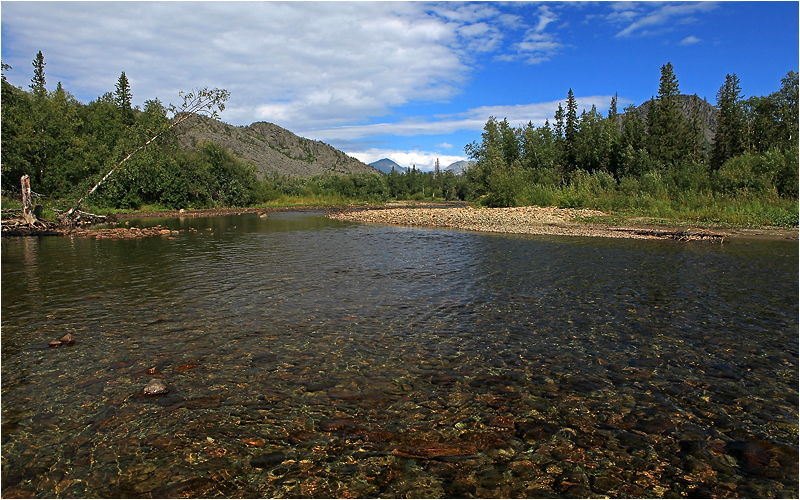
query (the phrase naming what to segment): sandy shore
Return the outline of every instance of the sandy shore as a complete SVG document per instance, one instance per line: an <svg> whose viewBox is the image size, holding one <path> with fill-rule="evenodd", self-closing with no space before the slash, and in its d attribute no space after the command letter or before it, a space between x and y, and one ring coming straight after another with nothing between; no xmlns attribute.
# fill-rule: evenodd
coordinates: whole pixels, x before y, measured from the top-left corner
<svg viewBox="0 0 800 500"><path fill-rule="evenodd" d="M723 241L730 238L749 237L763 237L777 239L797 239L797 229L751 229L711 230L686 226L665 228L643 224L634 226L614 227L575 221L580 218L606 215L602 212L585 209L569 209L549 207L477 208L467 207L421 208L398 207L362 209L340 209L328 211L328 216L335 219L369 223L448 228L477 231L509 233L584 236L615 238L697 240Z"/></svg>

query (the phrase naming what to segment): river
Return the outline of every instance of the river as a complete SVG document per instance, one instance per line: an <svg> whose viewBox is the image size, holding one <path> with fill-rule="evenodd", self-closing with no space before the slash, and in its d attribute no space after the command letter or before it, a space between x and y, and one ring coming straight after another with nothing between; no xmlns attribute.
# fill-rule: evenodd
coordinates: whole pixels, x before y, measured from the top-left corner
<svg viewBox="0 0 800 500"><path fill-rule="evenodd" d="M132 220L131 225L161 225L183 231L175 236L122 240L56 237L2 239L2 497L416 497L798 497L798 242L739 240L720 243L497 234L361 224L331 220L313 211L200 218ZM166 383L169 393L147 397L142 390L154 378ZM47 346L69 332L75 345Z"/></svg>

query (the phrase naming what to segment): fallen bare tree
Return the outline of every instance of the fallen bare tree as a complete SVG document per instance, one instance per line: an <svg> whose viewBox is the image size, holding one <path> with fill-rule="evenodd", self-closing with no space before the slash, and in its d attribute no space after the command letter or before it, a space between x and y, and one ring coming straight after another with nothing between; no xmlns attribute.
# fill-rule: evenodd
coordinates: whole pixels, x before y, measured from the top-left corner
<svg viewBox="0 0 800 500"><path fill-rule="evenodd" d="M75 214L79 213L79 209L86 199L90 196L117 170L134 155L144 149L169 130L173 129L190 118L197 115L205 115L215 120L225 107L225 103L230 96L230 92L224 89L211 89L206 88L197 89L189 93L180 92L179 96L183 98L183 104L179 107L171 104L168 109L173 115L171 124L156 134L120 161L76 203L74 207L58 217L60 224L73 224Z"/></svg>

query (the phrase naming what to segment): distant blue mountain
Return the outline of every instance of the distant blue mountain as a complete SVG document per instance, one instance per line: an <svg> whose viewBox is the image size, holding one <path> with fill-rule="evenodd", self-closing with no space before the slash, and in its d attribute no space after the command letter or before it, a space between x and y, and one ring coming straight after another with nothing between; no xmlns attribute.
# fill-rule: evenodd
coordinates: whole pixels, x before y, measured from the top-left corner
<svg viewBox="0 0 800 500"><path fill-rule="evenodd" d="M408 169L401 166L395 162L387 158L384 158L368 165L383 173L390 174L393 168L397 173L405 173Z"/></svg>

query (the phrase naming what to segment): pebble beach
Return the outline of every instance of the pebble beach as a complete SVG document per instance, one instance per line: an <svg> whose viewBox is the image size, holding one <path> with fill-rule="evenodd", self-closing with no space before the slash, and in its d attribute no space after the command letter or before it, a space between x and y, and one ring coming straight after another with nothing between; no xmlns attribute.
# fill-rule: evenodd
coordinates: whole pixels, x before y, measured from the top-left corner
<svg viewBox="0 0 800 500"><path fill-rule="evenodd" d="M419 208L398 207L362 209L357 208L332 210L328 212L328 216L335 219L368 223L447 228L476 231L525 234L580 236L645 239L662 238L684 240L721 240L729 235L727 233L713 232L701 229L679 229L675 230L622 227L612 227L581 222L582 218L607 215L598 210L549 207L477 208L465 206L463 207Z"/></svg>

